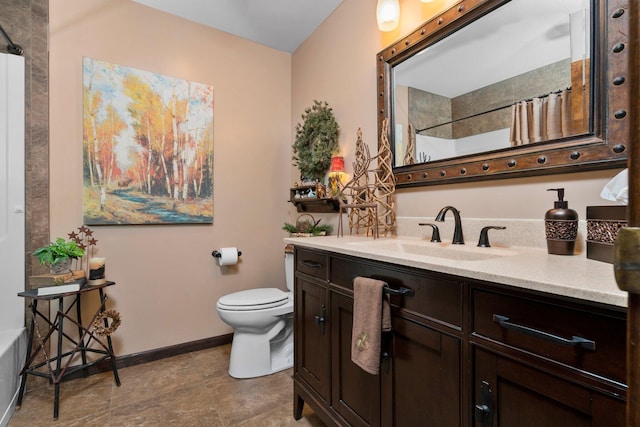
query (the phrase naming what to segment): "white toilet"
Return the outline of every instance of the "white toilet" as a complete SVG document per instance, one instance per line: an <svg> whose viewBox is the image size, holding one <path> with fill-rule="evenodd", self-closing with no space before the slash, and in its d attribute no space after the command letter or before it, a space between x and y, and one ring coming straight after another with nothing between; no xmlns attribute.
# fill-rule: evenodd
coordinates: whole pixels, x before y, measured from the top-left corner
<svg viewBox="0 0 640 427"><path fill-rule="evenodd" d="M293 367L293 294L294 264L292 251L285 249L285 269L287 292L274 288L261 288L242 291L222 296L217 303L217 310L221 319L234 329L229 368L229 374L236 378L251 378L270 374Z"/></svg>

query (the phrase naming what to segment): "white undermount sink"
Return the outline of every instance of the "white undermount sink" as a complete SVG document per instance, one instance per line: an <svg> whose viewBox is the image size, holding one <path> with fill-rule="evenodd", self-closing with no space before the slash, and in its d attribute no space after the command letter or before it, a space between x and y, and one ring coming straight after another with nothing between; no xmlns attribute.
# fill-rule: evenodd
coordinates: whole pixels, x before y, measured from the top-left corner
<svg viewBox="0 0 640 427"><path fill-rule="evenodd" d="M478 247L474 245L454 245L448 242L436 243L422 240L396 239L380 239L364 242L352 242L350 245L363 247L380 252L386 252L399 255L406 254L461 261L479 261L517 255L518 252L508 249L495 247L485 248Z"/></svg>

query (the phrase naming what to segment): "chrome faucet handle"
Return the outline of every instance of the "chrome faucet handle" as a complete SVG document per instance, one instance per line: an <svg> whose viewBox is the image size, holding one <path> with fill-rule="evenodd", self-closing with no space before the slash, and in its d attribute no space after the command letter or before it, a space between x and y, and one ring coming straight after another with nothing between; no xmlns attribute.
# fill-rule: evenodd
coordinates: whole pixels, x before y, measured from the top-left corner
<svg viewBox="0 0 640 427"><path fill-rule="evenodd" d="M507 228L503 226L486 226L481 229L479 240L477 246L480 247L491 247L488 236L488 230L493 229L503 230Z"/></svg>
<svg viewBox="0 0 640 427"><path fill-rule="evenodd" d="M432 231L431 242L441 242L439 231L439 230L436 224L428 223L420 223L417 225L422 226L428 226L432 227Z"/></svg>

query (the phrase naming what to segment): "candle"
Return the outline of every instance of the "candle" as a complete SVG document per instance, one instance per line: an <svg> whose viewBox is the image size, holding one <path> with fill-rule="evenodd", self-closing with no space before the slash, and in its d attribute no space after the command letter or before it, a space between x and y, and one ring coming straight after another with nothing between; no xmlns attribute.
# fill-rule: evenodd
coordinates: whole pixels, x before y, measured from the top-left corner
<svg viewBox="0 0 640 427"><path fill-rule="evenodd" d="M93 285L97 285L102 284L106 282L105 275L105 258L89 258L89 284Z"/></svg>

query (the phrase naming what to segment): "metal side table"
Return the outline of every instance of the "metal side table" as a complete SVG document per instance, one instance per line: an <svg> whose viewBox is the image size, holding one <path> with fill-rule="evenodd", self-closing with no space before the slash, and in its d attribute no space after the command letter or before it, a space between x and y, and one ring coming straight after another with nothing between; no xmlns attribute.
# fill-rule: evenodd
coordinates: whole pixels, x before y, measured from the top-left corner
<svg viewBox="0 0 640 427"><path fill-rule="evenodd" d="M99 285L92 285L84 284L76 291L45 295L38 295L38 290L34 289L18 293L18 296L31 299L30 307L31 311L31 317L25 364L20 374L22 377L16 406L21 406L24 395L27 376L32 375L48 378L50 382L54 384L54 409L53 416L54 420L58 418L60 389L60 382L67 376L82 369L85 378L88 374L88 368L106 359L110 359L112 369L117 386L121 385L118 373L110 334L108 320L105 316L105 306L107 299L104 288L116 284L109 281ZM86 293L99 291L100 303L90 322L83 324L81 314L81 296ZM50 301L58 299L58 309L56 315L51 320L49 314L38 311L38 303L42 300ZM46 346L55 332L57 332L56 354L48 354ZM66 319L77 327L77 338L63 328ZM44 335L39 331L36 320L39 316L50 327ZM102 356L90 361L87 358L87 353L95 353ZM34 362L40 351L44 356L44 362ZM70 297L73 301L65 308L63 299ZM75 305L76 318L71 318L70 313ZM34 335L39 345L33 352ZM73 360L79 355L81 359L81 364ZM68 350L64 351L63 342L67 345Z"/></svg>

